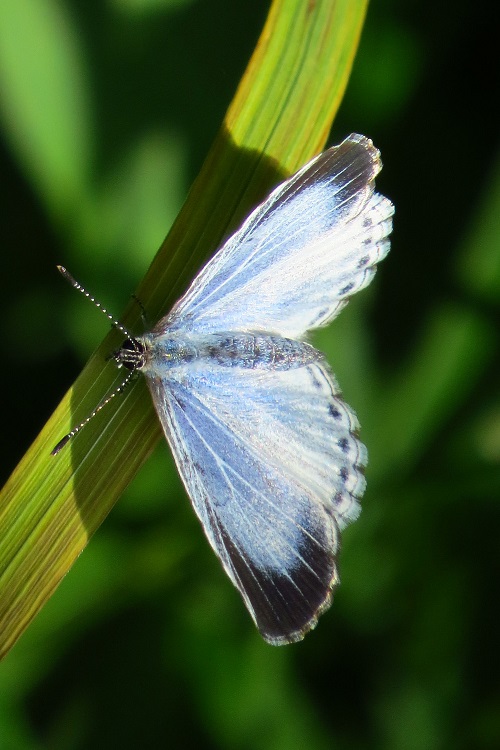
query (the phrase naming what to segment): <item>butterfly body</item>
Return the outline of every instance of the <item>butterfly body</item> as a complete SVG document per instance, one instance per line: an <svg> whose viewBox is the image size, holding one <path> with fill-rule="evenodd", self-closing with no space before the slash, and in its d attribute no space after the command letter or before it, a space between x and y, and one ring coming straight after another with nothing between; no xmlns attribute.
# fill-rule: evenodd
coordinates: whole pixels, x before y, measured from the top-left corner
<svg viewBox="0 0 500 750"><path fill-rule="evenodd" d="M324 356L308 343L268 334L258 333L221 333L223 334L187 335L146 335L135 340L140 348L141 369L144 374L153 373L162 373L167 377L175 377L175 370L186 366L197 367L206 364L223 367L251 369L284 370L303 366L309 363L322 360ZM136 354L128 345L115 353L114 357L118 364L126 364L130 359L135 360Z"/></svg>

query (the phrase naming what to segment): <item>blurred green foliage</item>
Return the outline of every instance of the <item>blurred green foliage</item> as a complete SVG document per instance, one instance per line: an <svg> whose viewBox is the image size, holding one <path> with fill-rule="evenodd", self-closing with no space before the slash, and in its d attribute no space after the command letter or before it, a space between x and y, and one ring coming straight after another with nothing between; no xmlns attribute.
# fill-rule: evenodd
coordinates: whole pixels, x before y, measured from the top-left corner
<svg viewBox="0 0 500 750"><path fill-rule="evenodd" d="M385 166L377 186L396 203L393 249L369 291L354 299L336 323L316 337L326 351L349 403L357 410L371 458L363 514L345 534L341 560L342 583L333 606L303 643L279 649L264 644L201 534L165 445L161 444L50 601L0 667L0 749L107 747L321 748L440 749L497 748L500 744L499 626L497 601L500 465L499 321L500 317L500 134L491 117L500 86L488 79L496 70L497 24L468 3L442 4L373 0L349 87L330 143L355 130L370 136L381 150ZM238 4L220 0L90 0L11 0L0 7L0 69L2 132L2 325L5 432L2 465L5 480L103 334L106 323L59 279L54 265L61 261L112 310L121 310L164 237L215 134L260 32L268 3ZM47 115L39 120L38 143L24 137L22 126L32 108ZM22 44L25 67L9 65Z"/></svg>

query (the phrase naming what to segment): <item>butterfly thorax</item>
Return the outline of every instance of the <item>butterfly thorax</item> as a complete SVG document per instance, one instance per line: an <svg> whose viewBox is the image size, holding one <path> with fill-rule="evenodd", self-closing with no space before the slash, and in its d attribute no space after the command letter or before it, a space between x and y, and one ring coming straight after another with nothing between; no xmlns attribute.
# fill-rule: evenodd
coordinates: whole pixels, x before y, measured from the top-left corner
<svg viewBox="0 0 500 750"><path fill-rule="evenodd" d="M143 351L143 362L142 368L145 372L162 370L166 367L174 367L196 362L210 361L224 367L232 367L248 369L287 370L303 366L323 359L322 354L307 343L269 334L259 333L187 334L181 336L169 333L160 335L148 334L138 339L138 344Z"/></svg>

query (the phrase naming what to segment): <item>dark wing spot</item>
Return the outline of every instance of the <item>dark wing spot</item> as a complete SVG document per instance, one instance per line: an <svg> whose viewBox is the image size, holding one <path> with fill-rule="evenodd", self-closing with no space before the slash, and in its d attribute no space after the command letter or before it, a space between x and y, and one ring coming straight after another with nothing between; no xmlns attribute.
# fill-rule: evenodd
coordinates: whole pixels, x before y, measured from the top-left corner
<svg viewBox="0 0 500 750"><path fill-rule="evenodd" d="M370 259L368 255L364 256L358 261L357 267L359 268L362 268L367 265Z"/></svg>
<svg viewBox="0 0 500 750"><path fill-rule="evenodd" d="M342 415L338 408L333 404L329 404L329 412L333 419L338 420L342 418Z"/></svg>
<svg viewBox="0 0 500 750"><path fill-rule="evenodd" d="M342 492L338 491L339 492L336 492L333 498L333 504L338 507L342 504L344 498Z"/></svg>
<svg viewBox="0 0 500 750"><path fill-rule="evenodd" d="M320 390L322 386L319 380L314 376L312 372L311 373L311 380L314 387L318 390Z"/></svg>
<svg viewBox="0 0 500 750"><path fill-rule="evenodd" d="M347 468L348 467L342 467L340 470L339 474L344 483L347 482L347 481L349 477L349 472Z"/></svg>
<svg viewBox="0 0 500 750"><path fill-rule="evenodd" d="M354 287L354 282L348 283L345 287L340 290L340 295L346 295L350 292L351 292Z"/></svg>
<svg viewBox="0 0 500 750"><path fill-rule="evenodd" d="M343 452L348 452L349 448L349 442L348 438L344 437L345 438L341 438L338 440L338 444L340 448Z"/></svg>

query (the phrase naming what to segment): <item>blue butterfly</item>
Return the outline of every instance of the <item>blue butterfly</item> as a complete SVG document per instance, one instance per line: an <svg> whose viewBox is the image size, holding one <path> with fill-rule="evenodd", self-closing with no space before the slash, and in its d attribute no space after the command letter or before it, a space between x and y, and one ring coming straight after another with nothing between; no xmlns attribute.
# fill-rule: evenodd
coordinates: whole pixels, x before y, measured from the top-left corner
<svg viewBox="0 0 500 750"><path fill-rule="evenodd" d="M340 531L358 516L365 485L366 448L357 438L359 424L354 413L341 397L340 390L323 355L304 340L308 331L330 323L354 293L370 284L378 262L388 254L394 207L388 199L375 192L374 180L381 168L380 154L368 138L354 133L337 146L325 151L276 188L223 245L195 279L187 292L147 335L127 339L113 357L118 365L144 374L181 477L207 537L233 584L237 587L262 637L274 646L301 640L331 603L332 592L339 579L337 568Z"/></svg>

